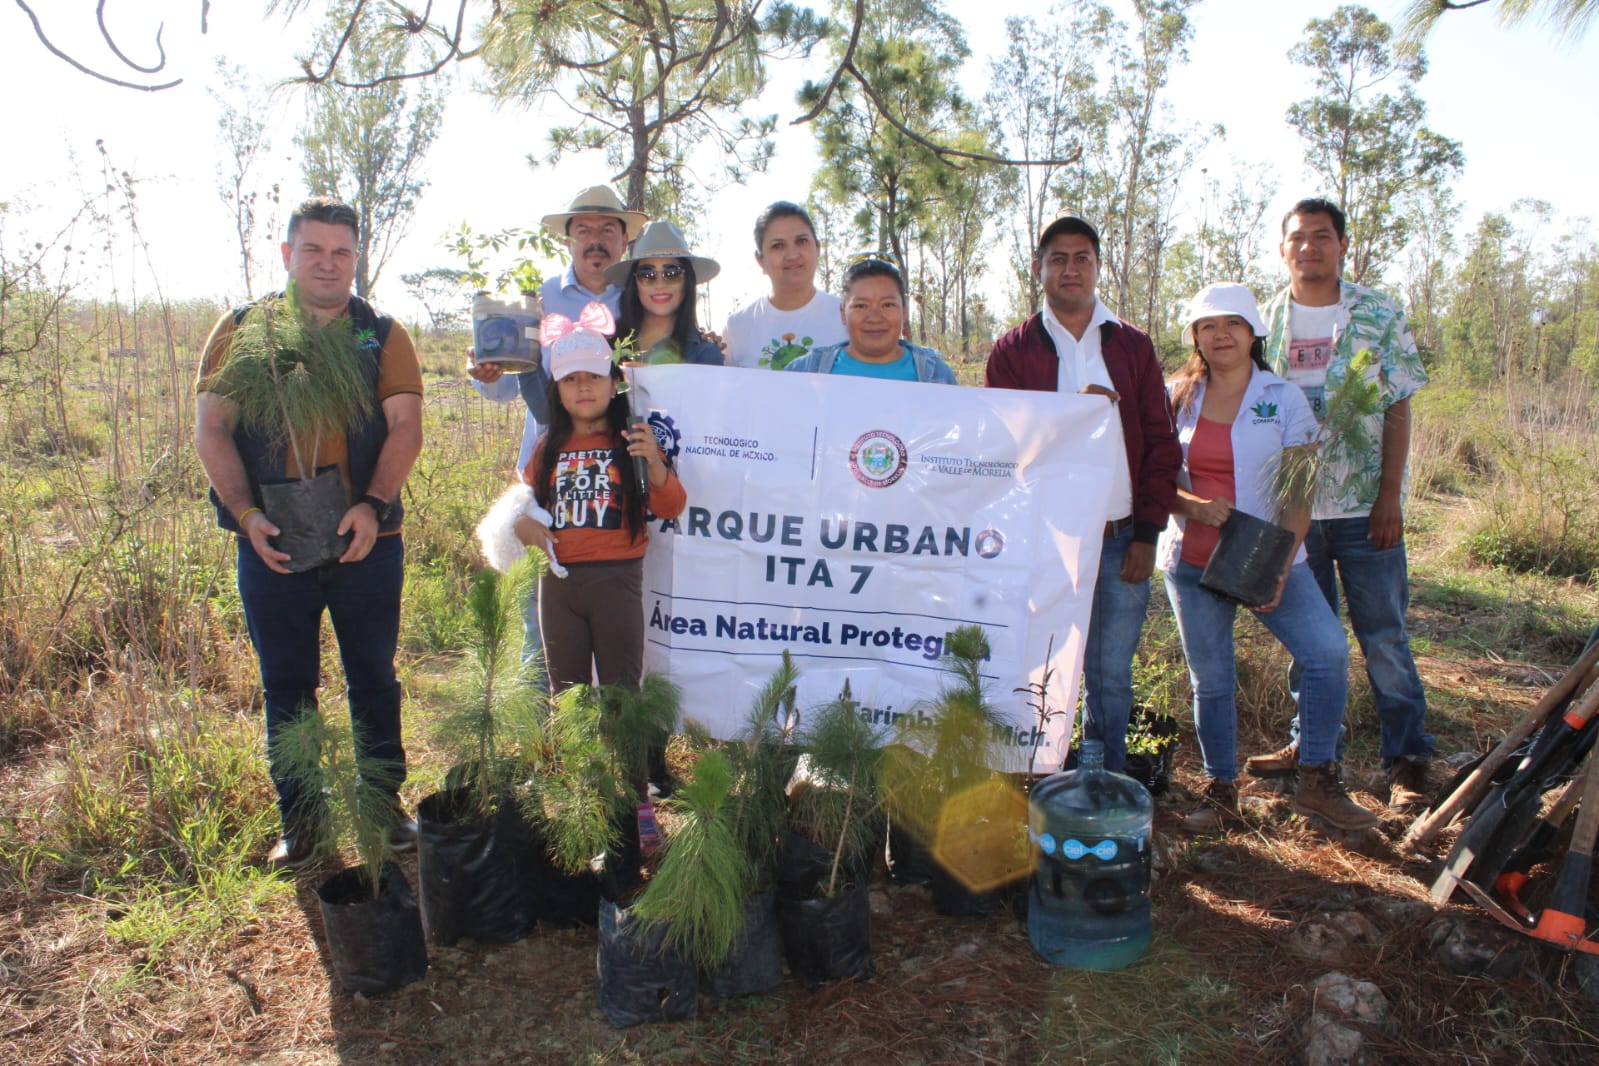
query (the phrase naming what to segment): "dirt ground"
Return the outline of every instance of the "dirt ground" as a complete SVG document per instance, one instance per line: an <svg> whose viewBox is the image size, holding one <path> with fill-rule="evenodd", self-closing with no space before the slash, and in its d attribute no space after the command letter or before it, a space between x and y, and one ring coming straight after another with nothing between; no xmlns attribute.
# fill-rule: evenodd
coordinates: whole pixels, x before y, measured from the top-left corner
<svg viewBox="0 0 1599 1066"><path fill-rule="evenodd" d="M290 906L176 969L157 969L132 989L118 987L130 967L90 925L62 927L60 899L27 900L0 920L0 942L12 944L0 975L0 1060L14 1062L460 1063L1207 1063L1302 1062L1313 980L1335 968L1376 983L1391 1003L1393 1022L1368 1036L1375 1062L1593 1062L1599 1046L1599 1004L1578 995L1569 958L1523 941L1505 944L1514 965L1508 977L1461 976L1442 967L1432 952L1440 922L1486 926L1480 915L1458 903L1435 914L1425 899L1428 865L1399 855L1382 832L1338 843L1288 815L1285 800L1260 785L1251 828L1197 840L1175 828L1180 802L1159 807L1154 943L1141 961L1116 975L1052 969L1036 956L1018 917L952 918L936 915L924 888L892 886L879 869L872 890L874 978L805 990L791 982L777 994L738 1002L701 997L697 1020L613 1031L595 1006L595 931L541 931L515 944L431 949L427 980L373 1000L340 992L325 954L312 873L301 877ZM1339 934L1314 923L1333 914Z"/></svg>
<svg viewBox="0 0 1599 1066"><path fill-rule="evenodd" d="M1599 1057L1599 969L1591 973L1586 997L1576 960L1494 926L1480 911L1459 901L1436 910L1426 898L1433 865L1396 849L1406 818L1354 838L1336 839L1290 814L1285 798L1269 783L1247 782L1250 824L1221 835L1196 837L1177 827L1190 788L1200 782L1191 726L1185 726L1174 793L1157 804L1153 943L1140 962L1113 975L1053 969L1036 956L1016 915L953 919L935 914L925 888L892 886L880 867L871 885L874 978L806 990L791 981L776 995L730 1002L701 995L695 1021L613 1030L595 1005L595 930L540 931L514 944L433 948L426 980L373 1000L342 993L332 977L310 872L258 913L200 947L143 959L106 935L115 908L83 888L0 898L0 1063L478 1064L483 1063L931 1064L1303 1063L1319 977L1336 970L1376 985L1388 1003L1389 1020L1364 1030L1371 1063L1595 1063ZM1432 593L1413 612L1420 668L1439 713L1440 757L1481 746L1537 699L1576 651L1556 646L1538 663L1427 646L1431 636L1459 628L1448 596ZM1379 807L1386 794L1368 739L1352 746L1347 774L1368 803ZM1241 706L1240 753L1266 750L1280 741ZM1464 934L1479 944L1476 964L1450 968L1439 952ZM8 801L36 804L43 797L10 789Z"/></svg>

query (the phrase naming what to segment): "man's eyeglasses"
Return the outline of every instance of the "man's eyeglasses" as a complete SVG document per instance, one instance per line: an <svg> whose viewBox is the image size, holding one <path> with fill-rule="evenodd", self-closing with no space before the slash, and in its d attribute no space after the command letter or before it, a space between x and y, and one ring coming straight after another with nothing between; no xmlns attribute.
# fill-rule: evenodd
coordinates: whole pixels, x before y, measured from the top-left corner
<svg viewBox="0 0 1599 1066"><path fill-rule="evenodd" d="M669 283L677 281L684 276L686 270L679 264L668 264L658 271L653 267L647 267L636 269L633 274L634 278L642 282L655 283L658 278Z"/></svg>

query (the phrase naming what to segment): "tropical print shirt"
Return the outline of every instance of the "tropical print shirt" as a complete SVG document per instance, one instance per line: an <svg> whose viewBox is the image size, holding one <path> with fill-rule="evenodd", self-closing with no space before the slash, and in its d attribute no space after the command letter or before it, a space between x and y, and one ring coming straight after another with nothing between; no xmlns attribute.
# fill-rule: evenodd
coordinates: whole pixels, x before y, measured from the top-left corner
<svg viewBox="0 0 1599 1066"><path fill-rule="evenodd" d="M1326 389L1329 396L1347 378L1351 363L1359 352L1370 349L1374 360L1366 373L1375 375L1383 409L1412 395L1429 381L1402 310L1389 298L1369 288L1340 279L1340 317L1334 328L1332 357L1327 369ZM1377 498L1381 480L1383 411L1367 416L1359 431L1324 444L1323 479L1312 511L1315 519L1368 516ZM1285 287L1265 308L1267 360L1276 374L1288 375L1290 291Z"/></svg>

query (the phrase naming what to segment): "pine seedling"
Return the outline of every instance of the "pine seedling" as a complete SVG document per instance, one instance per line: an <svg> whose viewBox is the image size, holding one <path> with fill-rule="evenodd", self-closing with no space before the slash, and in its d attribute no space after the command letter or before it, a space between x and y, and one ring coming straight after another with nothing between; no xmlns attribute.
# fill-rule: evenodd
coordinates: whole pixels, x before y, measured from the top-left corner
<svg viewBox="0 0 1599 1066"><path fill-rule="evenodd" d="M318 441L343 435L372 411L372 389L359 359L358 338L349 317L339 316L325 324L314 322L303 313L293 281L282 296L269 297L250 307L233 335L229 355L201 386L235 403L241 426L260 435L271 445L291 450L300 477L312 478Z"/></svg>
<svg viewBox="0 0 1599 1066"><path fill-rule="evenodd" d="M583 873L595 856L615 849L621 842L617 818L631 813L636 799L628 795L626 777L601 729L606 709L599 689L579 684L558 695L549 726L551 762L522 795L523 813L532 822L544 826L551 857L557 867L569 873Z"/></svg>
<svg viewBox="0 0 1599 1066"><path fill-rule="evenodd" d="M743 907L751 879L749 863L732 826L730 796L734 782L734 765L724 752L712 750L704 752L668 804L674 812L665 853L654 875L633 908L633 915L648 923L666 923L665 945L688 956L701 969L710 970L723 963L744 926Z"/></svg>
<svg viewBox="0 0 1599 1066"><path fill-rule="evenodd" d="M833 896L843 887L841 877L845 861L867 853L876 841L879 818L878 782L882 759L878 734L861 715L847 680L839 696L819 709L807 734L813 783L791 798L793 818L812 839L833 854L825 895Z"/></svg>
<svg viewBox="0 0 1599 1066"><path fill-rule="evenodd" d="M782 831L788 811L785 789L798 757L792 737L797 724L797 667L786 648L780 664L755 698L740 737L727 749L734 766L735 781L731 798L734 832L752 869L752 890L775 875L781 847Z"/></svg>
<svg viewBox="0 0 1599 1066"><path fill-rule="evenodd" d="M637 688L609 684L601 689L605 712L601 724L601 729L628 781L637 788L635 799L642 798L647 788L650 752L652 748L665 744L678 721L681 699L681 691L662 674L645 674Z"/></svg>
<svg viewBox="0 0 1599 1066"><path fill-rule="evenodd" d="M1326 397L1325 412L1316 436L1311 442L1284 448L1277 462L1268 468L1269 498L1277 502L1279 520L1285 512L1310 510L1319 487L1329 448L1341 442L1342 450L1356 454L1369 454L1379 442L1372 440L1367 418L1383 410L1378 382L1368 379L1376 358L1371 349L1362 349L1352 358L1346 378Z"/></svg>
<svg viewBox="0 0 1599 1066"><path fill-rule="evenodd" d="M391 799L370 781L392 776L392 768L356 759L361 739L347 715L331 717L318 706L304 704L295 720L277 731L271 743L274 765L299 786L302 795L322 794L326 810L326 828L335 847L353 845L376 899L382 865L387 857L386 833L392 821Z"/></svg>
<svg viewBox="0 0 1599 1066"><path fill-rule="evenodd" d="M504 794L531 753L542 747L542 732L548 709L541 678L519 657L522 607L545 562L541 553L526 553L506 575L487 568L474 576L467 598L469 656L449 685L447 711L437 720L436 735L439 745L453 754L458 771L452 771L452 785L469 789L473 803L465 810L468 817L487 817L498 797Z"/></svg>
<svg viewBox="0 0 1599 1066"><path fill-rule="evenodd" d="M930 841L944 805L954 796L994 776L999 742L1007 723L987 699L981 666L990 654L990 645L981 627L966 624L953 631L945 642L947 679L934 700L919 707L919 713L902 717L896 725L901 744L890 751L883 770L885 803L892 815L926 842Z"/></svg>

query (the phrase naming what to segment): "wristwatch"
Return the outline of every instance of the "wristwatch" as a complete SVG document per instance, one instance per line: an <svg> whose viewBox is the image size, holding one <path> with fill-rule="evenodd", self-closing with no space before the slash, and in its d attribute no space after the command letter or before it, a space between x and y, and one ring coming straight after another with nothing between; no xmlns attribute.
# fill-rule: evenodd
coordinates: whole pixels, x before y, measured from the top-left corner
<svg viewBox="0 0 1599 1066"><path fill-rule="evenodd" d="M378 497L369 493L361 496L357 502L365 504L372 508L379 523L386 521L392 509L392 503L385 501Z"/></svg>

